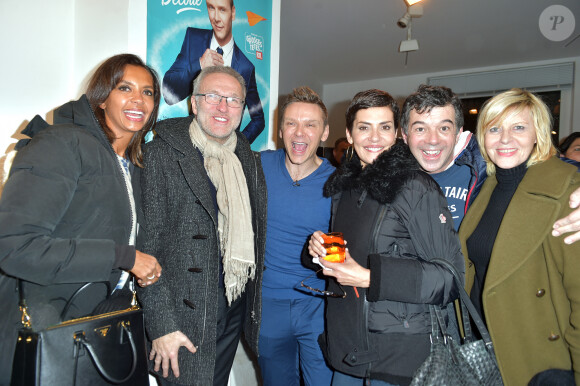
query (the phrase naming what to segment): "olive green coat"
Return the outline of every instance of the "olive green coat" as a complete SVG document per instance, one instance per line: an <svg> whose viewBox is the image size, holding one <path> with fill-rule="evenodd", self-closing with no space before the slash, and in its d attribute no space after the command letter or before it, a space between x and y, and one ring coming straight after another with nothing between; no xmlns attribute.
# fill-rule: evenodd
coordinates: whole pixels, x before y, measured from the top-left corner
<svg viewBox="0 0 580 386"><path fill-rule="evenodd" d="M574 370L576 383L580 385L580 243L565 245L562 237L553 237L551 233L553 222L571 212L568 203L570 194L580 186L580 177L575 168L553 157L547 161L530 167L516 191L504 215L493 249L482 293L483 307L488 328L495 347L498 364L506 385L525 385L537 373L550 368ZM467 254L466 241L478 224L497 183L495 176L489 176L463 221L459 233L466 262L466 289L469 293L474 281L475 269Z"/></svg>

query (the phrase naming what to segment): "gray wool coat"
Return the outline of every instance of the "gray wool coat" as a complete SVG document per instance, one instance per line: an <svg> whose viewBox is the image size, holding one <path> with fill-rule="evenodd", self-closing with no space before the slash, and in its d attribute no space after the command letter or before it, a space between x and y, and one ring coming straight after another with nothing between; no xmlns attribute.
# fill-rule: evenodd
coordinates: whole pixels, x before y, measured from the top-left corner
<svg viewBox="0 0 580 386"><path fill-rule="evenodd" d="M180 377L175 379L171 371L168 381L191 385L209 385L213 383L216 349L216 330L218 306L219 260L216 212L207 176L200 153L194 147L189 136L189 126L193 117L167 119L158 123L155 130L158 134L145 148L145 166L142 177L143 205L145 221L140 230L146 234L141 250L156 257L163 269L160 279L156 284L139 290L139 299L143 306L148 339L152 340L178 330L184 333L198 347L195 355L182 347L178 353ZM256 354L261 314L261 288L264 260L266 224L266 186L259 155L251 151L249 143L243 135L237 132L238 140L235 152L241 162L247 182L252 210L252 219L255 242L256 276L246 286L247 304L244 330L246 339Z"/></svg>

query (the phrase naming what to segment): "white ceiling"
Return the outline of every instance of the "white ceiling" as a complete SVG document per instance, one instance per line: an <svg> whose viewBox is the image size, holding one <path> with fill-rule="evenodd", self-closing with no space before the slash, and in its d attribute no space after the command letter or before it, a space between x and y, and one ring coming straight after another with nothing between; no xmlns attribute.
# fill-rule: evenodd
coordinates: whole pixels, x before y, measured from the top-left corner
<svg viewBox="0 0 580 386"><path fill-rule="evenodd" d="M404 15L406 7L403 0L282 0L281 10L280 53L280 92L284 93L296 86L304 83L305 72L320 85L425 73L545 60L580 56L580 0L422 0L424 16L413 20L412 36L419 41L419 51L409 53L408 63L405 67L405 54L398 53L399 42L406 38L407 31L396 26L397 20ZM562 42L554 42L544 38L539 29L539 16L545 8L554 4L565 5L575 16L575 32Z"/></svg>

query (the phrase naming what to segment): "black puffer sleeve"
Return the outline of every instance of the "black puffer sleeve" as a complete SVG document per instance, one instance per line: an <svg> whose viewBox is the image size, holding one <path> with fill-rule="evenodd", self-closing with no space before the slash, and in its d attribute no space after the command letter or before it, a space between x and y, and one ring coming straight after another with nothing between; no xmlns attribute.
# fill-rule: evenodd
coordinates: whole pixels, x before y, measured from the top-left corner
<svg viewBox="0 0 580 386"><path fill-rule="evenodd" d="M458 297L458 289L455 285L451 273L439 265L428 261L437 258L442 258L451 262L463 278L465 270L459 240L453 226L452 216L448 209L446 200L437 184L427 175L421 172L414 179L410 180L395 201L401 221L407 225L411 241L416 251L417 256L397 256L381 254L369 255L369 265L371 272L371 282L368 294L368 301L388 300L411 303L445 305Z"/></svg>
<svg viewBox="0 0 580 386"><path fill-rule="evenodd" d="M64 237L57 237L54 233L65 227L73 229L71 218L75 219L90 213L89 209L95 205L88 193L79 187L79 183L89 179L88 172L83 171L83 162L87 162L78 149L89 147L82 145L81 139L87 136L78 129L68 128L47 130L37 134L28 144L19 151L14 160L9 178L4 188L0 205L0 268L6 273L42 285L91 281L101 281L109 279L115 258L115 241L111 239L79 236L81 229ZM112 161L95 157L89 161L96 165ZM79 214L75 217L70 203L76 203ZM79 224L77 228L83 229L83 224Z"/></svg>

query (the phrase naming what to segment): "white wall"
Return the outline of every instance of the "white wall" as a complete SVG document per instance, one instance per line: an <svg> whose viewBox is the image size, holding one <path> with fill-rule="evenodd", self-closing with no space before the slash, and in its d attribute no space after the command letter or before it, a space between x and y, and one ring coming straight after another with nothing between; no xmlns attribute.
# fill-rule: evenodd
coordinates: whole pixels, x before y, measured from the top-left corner
<svg viewBox="0 0 580 386"><path fill-rule="evenodd" d="M291 72L293 74L293 79L281 77L279 86L280 94L282 96L289 94L294 88L306 85L319 94L322 95L323 91L323 85L315 75L310 66L309 66L301 62L299 68L293 68ZM280 73L282 74L286 73L286 66L291 65L295 62L295 58L290 58L300 52L301 52L300 47L301 41L300 43L291 45L293 47L282 47L280 58ZM296 24L292 26L296 29ZM322 51L320 55L325 55Z"/></svg>
<svg viewBox="0 0 580 386"><path fill-rule="evenodd" d="M357 92L368 89L376 88L388 91L398 102L401 107L405 97L415 91L420 84L427 83L427 78L431 77L514 68L543 65L566 62L575 62L576 75L580 67L580 57L573 57L569 59L520 63L512 65L476 68L454 71L413 75L390 78L375 79L359 82L353 82L323 85L323 99L329 111L329 121L331 132L326 146L333 146L334 140L344 135L346 124L344 114L350 100ZM573 88L562 91L560 114L560 133L561 138L574 131L580 131L580 76L575 76Z"/></svg>
<svg viewBox="0 0 580 386"><path fill-rule="evenodd" d="M2 92L0 92L0 154L2 154L14 140L12 136L23 127L24 121L32 118L35 113L44 115L59 103L70 98L70 91L73 82L69 75L74 72L72 61L61 59L72 57L73 47L71 39L59 39L58 36L72 36L74 24L74 0L62 0L48 6L45 1L32 0L24 2L0 1L0 50L3 54L3 58L0 62L0 74L2 74ZM60 42L55 48L54 41Z"/></svg>
<svg viewBox="0 0 580 386"><path fill-rule="evenodd" d="M65 102L79 97L91 72L107 57L122 52L131 52L144 57L146 44L146 0L57 0L49 2L41 0L28 0L24 2L0 1L0 50L3 54L3 59L0 63L0 73L3 77L0 95L0 157L12 149L17 139L23 137L18 134L35 115L39 114L50 122L53 110ZM0 166L4 165L4 156L0 160Z"/></svg>

